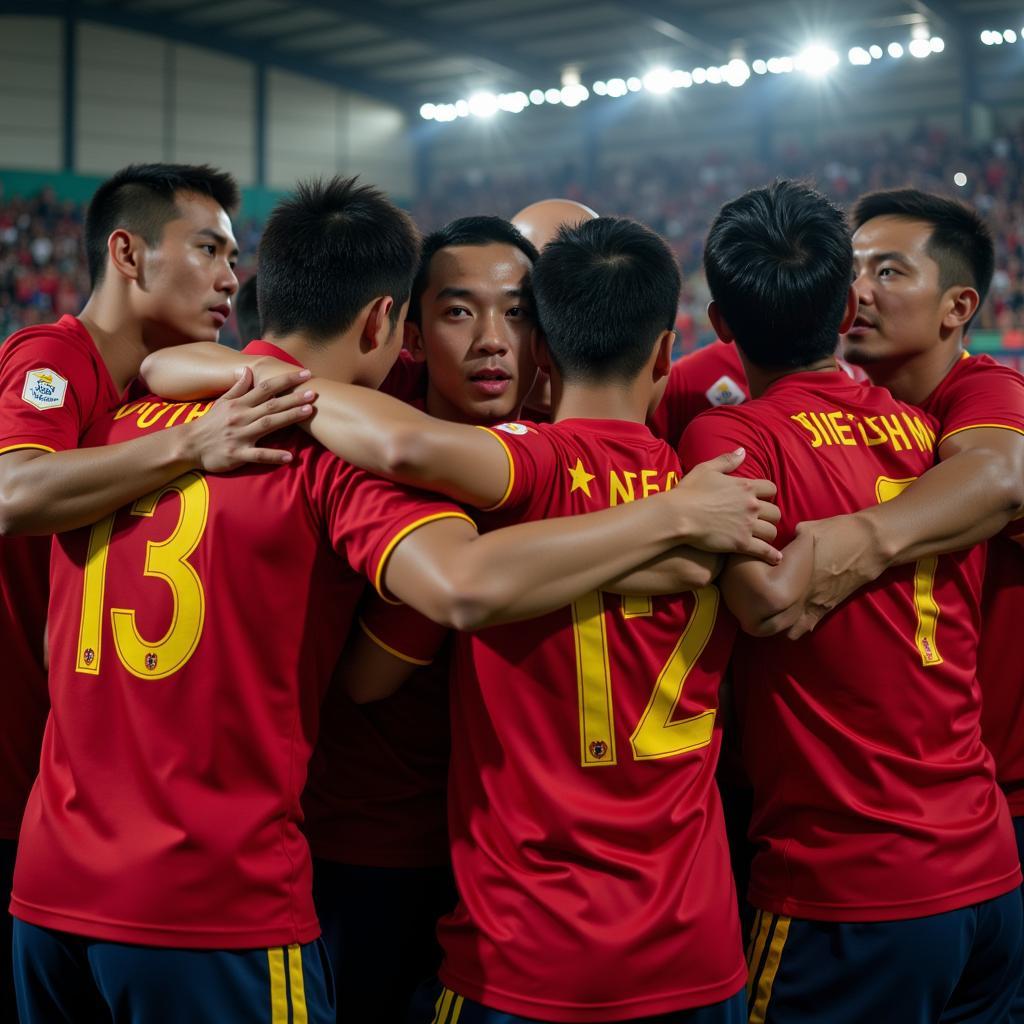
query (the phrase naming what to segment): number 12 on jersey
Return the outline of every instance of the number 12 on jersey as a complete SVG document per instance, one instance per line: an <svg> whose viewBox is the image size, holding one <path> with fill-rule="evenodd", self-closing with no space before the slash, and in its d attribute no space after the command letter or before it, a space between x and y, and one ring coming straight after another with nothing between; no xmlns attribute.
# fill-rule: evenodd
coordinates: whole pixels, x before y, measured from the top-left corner
<svg viewBox="0 0 1024 1024"><path fill-rule="evenodd" d="M665 758L702 748L711 743L716 713L714 709L707 709L689 718L673 722L673 715L681 699L686 680L710 640L717 618L719 595L717 588L709 586L694 592L694 606L686 626L658 677L645 710L630 739L633 758L640 761ZM618 760L615 732L612 685L603 594L596 591L579 598L572 606L573 632L575 641L582 767L592 767L616 764ZM642 602L639 611L629 599L623 599L623 614L627 620L652 614L649 599Z"/></svg>

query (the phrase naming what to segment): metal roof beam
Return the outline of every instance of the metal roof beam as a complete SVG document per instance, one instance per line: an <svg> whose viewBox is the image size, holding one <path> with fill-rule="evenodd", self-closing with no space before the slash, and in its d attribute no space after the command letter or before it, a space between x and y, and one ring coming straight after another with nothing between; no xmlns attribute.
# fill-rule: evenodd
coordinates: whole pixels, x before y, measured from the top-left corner
<svg viewBox="0 0 1024 1024"><path fill-rule="evenodd" d="M654 30L688 48L723 60L728 57L728 41L699 18L661 0L616 0L616 4L643 16Z"/></svg>

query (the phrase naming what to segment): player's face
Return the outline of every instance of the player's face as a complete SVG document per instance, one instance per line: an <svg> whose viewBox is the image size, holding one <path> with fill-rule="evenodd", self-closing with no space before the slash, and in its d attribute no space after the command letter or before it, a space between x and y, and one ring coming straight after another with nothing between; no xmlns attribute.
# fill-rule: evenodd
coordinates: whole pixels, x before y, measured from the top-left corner
<svg viewBox="0 0 1024 1024"><path fill-rule="evenodd" d="M428 283L421 300L421 321L418 344L427 363L432 396L444 417L471 422L498 421L516 415L536 376L536 365L530 348L536 321L526 291L531 265L527 256L514 246L498 243L480 246L458 246L442 249L432 257Z"/></svg>
<svg viewBox="0 0 1024 1024"><path fill-rule="evenodd" d="M232 300L239 287L234 271L238 250L228 215L214 199L193 194L178 194L175 201L181 215L166 224L159 244L146 250L139 286L138 308L144 323L146 343L154 348L194 341L215 341L230 313Z"/></svg>
<svg viewBox="0 0 1024 1024"><path fill-rule="evenodd" d="M906 359L930 350L939 343L943 316L939 266L925 250L933 228L927 223L883 215L866 222L853 236L854 260L854 286L859 302L858 314L844 341L843 354L849 362L862 365Z"/></svg>

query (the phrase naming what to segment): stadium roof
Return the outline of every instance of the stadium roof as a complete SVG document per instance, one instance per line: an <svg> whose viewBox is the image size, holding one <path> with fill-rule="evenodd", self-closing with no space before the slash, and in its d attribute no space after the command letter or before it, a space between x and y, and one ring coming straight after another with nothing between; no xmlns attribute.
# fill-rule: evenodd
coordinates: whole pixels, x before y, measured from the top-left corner
<svg viewBox="0 0 1024 1024"><path fill-rule="evenodd" d="M923 23L952 41L961 33L1020 21L1020 4L1014 0L860 0L854 5L827 0L738 0L558 0L383 0L107 0L0 0L0 12L18 7L20 13L64 15L144 31L305 74L412 109L429 100L447 100L480 89L498 91L558 86L567 67L589 76L635 75L654 62L721 63L738 54L750 59L794 52L810 40L824 38L837 46L880 42Z"/></svg>

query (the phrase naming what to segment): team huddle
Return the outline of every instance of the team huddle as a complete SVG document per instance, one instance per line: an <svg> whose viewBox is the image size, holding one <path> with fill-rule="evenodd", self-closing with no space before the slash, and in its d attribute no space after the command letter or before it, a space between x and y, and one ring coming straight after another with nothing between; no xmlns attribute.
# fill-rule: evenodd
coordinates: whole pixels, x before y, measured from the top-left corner
<svg viewBox="0 0 1024 1024"><path fill-rule="evenodd" d="M272 211L259 245L258 330L241 354L215 343L236 296L233 179L205 166L126 167L97 190L84 229L93 292L80 316L17 332L0 349L0 638L8 664L1 749L0 847L11 894L4 1019L49 1022L528 1024L570 1022L844 1024L1024 1021L1024 929L1019 845L1024 846L1024 670L1014 638L1024 573L1024 377L963 345L993 276L993 243L984 222L962 204L909 189L863 196L848 219L811 186L781 180L724 204L703 252L717 342L672 363L681 272L667 243L643 225L559 202L535 204L516 218L464 217L421 239L405 212L355 178L301 184Z"/></svg>

